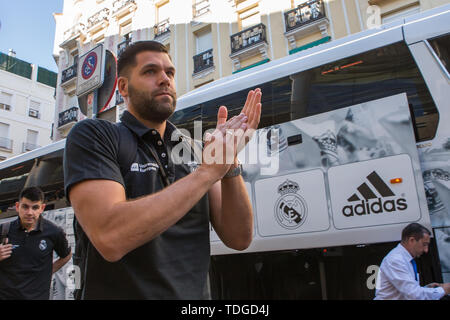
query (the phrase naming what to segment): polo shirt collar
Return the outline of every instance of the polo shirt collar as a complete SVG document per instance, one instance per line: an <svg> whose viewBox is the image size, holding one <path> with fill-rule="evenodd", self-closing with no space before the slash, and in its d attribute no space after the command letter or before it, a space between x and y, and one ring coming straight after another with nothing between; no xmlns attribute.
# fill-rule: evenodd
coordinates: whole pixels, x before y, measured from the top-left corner
<svg viewBox="0 0 450 320"><path fill-rule="evenodd" d="M44 223L42 222L43 218L42 219L42 214L41 214L38 219L37 223L34 229L30 231L44 231ZM16 222L17 220L17 228L20 230L25 230L22 226L20 219L20 218L18 215Z"/></svg>
<svg viewBox="0 0 450 320"><path fill-rule="evenodd" d="M414 258L404 246L400 243L399 242L398 246L403 256L410 261Z"/></svg>
<svg viewBox="0 0 450 320"><path fill-rule="evenodd" d="M120 118L121 122L137 135L138 137L143 138L143 136L156 129L146 127L144 124L143 124L137 119L127 110L125 110ZM166 128L163 140L167 141L171 141L172 134L175 132L177 137L186 137L181 133L181 131L176 128L176 126L169 121L166 121ZM178 141L173 141L174 145L182 140L181 139Z"/></svg>

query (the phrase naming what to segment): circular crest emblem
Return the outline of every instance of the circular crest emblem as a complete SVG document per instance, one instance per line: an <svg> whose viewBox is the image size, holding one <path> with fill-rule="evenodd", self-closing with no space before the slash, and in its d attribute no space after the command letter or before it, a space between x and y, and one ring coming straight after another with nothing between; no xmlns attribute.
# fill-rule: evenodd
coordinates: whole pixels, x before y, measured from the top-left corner
<svg viewBox="0 0 450 320"><path fill-rule="evenodd" d="M39 249L42 251L44 251L47 247L47 245L46 240L41 240L39 245Z"/></svg>
<svg viewBox="0 0 450 320"><path fill-rule="evenodd" d="M299 189L299 185L293 181L287 180L282 184L278 188L278 192L282 195L277 201L275 205L275 219L283 228L290 229L294 229L298 228L303 225L306 220L307 214L307 205L304 199L300 195L296 194Z"/></svg>
<svg viewBox="0 0 450 320"><path fill-rule="evenodd" d="M96 69L98 60L97 55L95 52L90 52L86 57L83 62L82 67L82 75L83 79L87 80L88 79L93 75Z"/></svg>

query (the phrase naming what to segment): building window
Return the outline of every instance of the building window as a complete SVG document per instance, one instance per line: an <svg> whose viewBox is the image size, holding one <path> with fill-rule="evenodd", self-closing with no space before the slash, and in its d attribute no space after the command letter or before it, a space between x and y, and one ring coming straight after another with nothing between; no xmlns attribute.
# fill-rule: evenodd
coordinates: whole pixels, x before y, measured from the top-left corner
<svg viewBox="0 0 450 320"><path fill-rule="evenodd" d="M193 56L194 62L194 74L209 68L213 67L213 57L212 50L213 44L212 33L210 27L207 27L200 30L195 33L196 53L194 57Z"/></svg>
<svg viewBox="0 0 450 320"><path fill-rule="evenodd" d="M69 65L76 65L78 62L79 55L78 54L78 50L73 50L75 51L70 52L70 60L72 61L69 61Z"/></svg>
<svg viewBox="0 0 450 320"><path fill-rule="evenodd" d="M169 0L165 0L156 4L156 18L157 23L154 27L154 33L155 37L161 36L161 35L165 34L170 31L170 15Z"/></svg>
<svg viewBox="0 0 450 320"><path fill-rule="evenodd" d="M25 152L33 150L37 148L38 146L37 142L38 140L38 131L28 129L27 132L27 139L25 143L23 144L23 148L22 152Z"/></svg>
<svg viewBox="0 0 450 320"><path fill-rule="evenodd" d="M120 35L126 39L124 40L128 40L128 38L131 38L132 26L131 20L130 20L124 24L120 25Z"/></svg>
<svg viewBox="0 0 450 320"><path fill-rule="evenodd" d="M29 112L29 116L35 118L39 119L40 117L40 103L32 100L30 102Z"/></svg>
<svg viewBox="0 0 450 320"><path fill-rule="evenodd" d="M0 148L6 149L8 150L12 150L12 140L9 139L9 124L1 123L0 124Z"/></svg>
<svg viewBox="0 0 450 320"><path fill-rule="evenodd" d="M240 31L261 23L261 18L258 4L257 2L252 4L245 7L246 1L238 1L236 2L238 17L238 21L239 29Z"/></svg>
<svg viewBox="0 0 450 320"><path fill-rule="evenodd" d="M0 92L0 109L2 110L11 111L12 97L12 95L4 92Z"/></svg>
<svg viewBox="0 0 450 320"><path fill-rule="evenodd" d="M156 6L157 12L157 20L158 22L162 22L169 19L170 15L169 1L167 0L159 2Z"/></svg>
<svg viewBox="0 0 450 320"><path fill-rule="evenodd" d="M205 28L195 33L196 45L196 54L198 54L208 50L212 48L213 41L211 29L209 28Z"/></svg>
<svg viewBox="0 0 450 320"><path fill-rule="evenodd" d="M195 18L210 12L210 0L193 0L193 16L194 20Z"/></svg>

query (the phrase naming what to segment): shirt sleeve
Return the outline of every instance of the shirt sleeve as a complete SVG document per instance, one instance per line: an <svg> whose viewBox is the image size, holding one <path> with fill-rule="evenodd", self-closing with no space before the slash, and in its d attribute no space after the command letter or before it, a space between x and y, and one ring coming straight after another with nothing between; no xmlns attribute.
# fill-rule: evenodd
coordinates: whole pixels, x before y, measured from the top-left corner
<svg viewBox="0 0 450 320"><path fill-rule="evenodd" d="M64 155L64 180L66 197L70 201L69 195L70 189L75 184L85 180L96 179L101 179L112 180L124 185L123 179L117 159L119 137L118 132L109 122L101 120L86 119L76 124L71 130L66 140Z"/></svg>
<svg viewBox="0 0 450 320"><path fill-rule="evenodd" d="M56 238L54 249L54 250L60 258L64 258L68 256L71 252L71 249L68 243L67 238L65 233L62 229L58 227L58 232Z"/></svg>
<svg viewBox="0 0 450 320"><path fill-rule="evenodd" d="M411 277L403 262L397 259L387 260L385 267L381 270L386 278L390 281L393 286L405 297L409 300L437 300L441 298L445 293L442 287L434 288L421 287L419 283L413 279Z"/></svg>

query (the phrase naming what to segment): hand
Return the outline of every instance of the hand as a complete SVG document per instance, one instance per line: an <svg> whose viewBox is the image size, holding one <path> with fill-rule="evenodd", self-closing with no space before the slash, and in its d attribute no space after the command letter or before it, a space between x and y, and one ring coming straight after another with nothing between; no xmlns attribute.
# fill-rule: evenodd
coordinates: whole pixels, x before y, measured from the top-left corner
<svg viewBox="0 0 450 320"><path fill-rule="evenodd" d="M450 283L445 283L438 285L441 286L444 290L446 295L450 294Z"/></svg>
<svg viewBox="0 0 450 320"><path fill-rule="evenodd" d="M243 137L244 130L247 128L247 117L242 113L238 116L226 121L227 115L227 108L223 106L219 108L218 117L218 124L215 130L211 133L206 132L205 139L205 144L203 152L203 159L202 166L210 169L214 172L214 176L217 180L222 178L230 168L230 166L236 162L239 139Z"/></svg>
<svg viewBox="0 0 450 320"><path fill-rule="evenodd" d="M248 119L247 124L244 135L240 140L238 145L238 149L237 153L239 153L251 139L254 133L257 129L260 121L261 111L262 106L261 101L262 93L260 88L249 91L245 105L241 112L246 115Z"/></svg>
<svg viewBox="0 0 450 320"><path fill-rule="evenodd" d="M230 165L237 166L237 155L251 139L252 135L259 125L261 113L261 91L259 88L249 91L245 104L240 115L234 117L227 121L228 113L226 106L221 106L218 111L216 128L212 134L206 134L205 139L205 147L203 155L203 163L209 164L221 164L222 166L216 168L218 175L222 178L230 168Z"/></svg>
<svg viewBox="0 0 450 320"><path fill-rule="evenodd" d="M10 244L8 244L8 238L6 238L6 240L4 244L0 244L0 261L2 261L10 257L12 253L12 245Z"/></svg>

